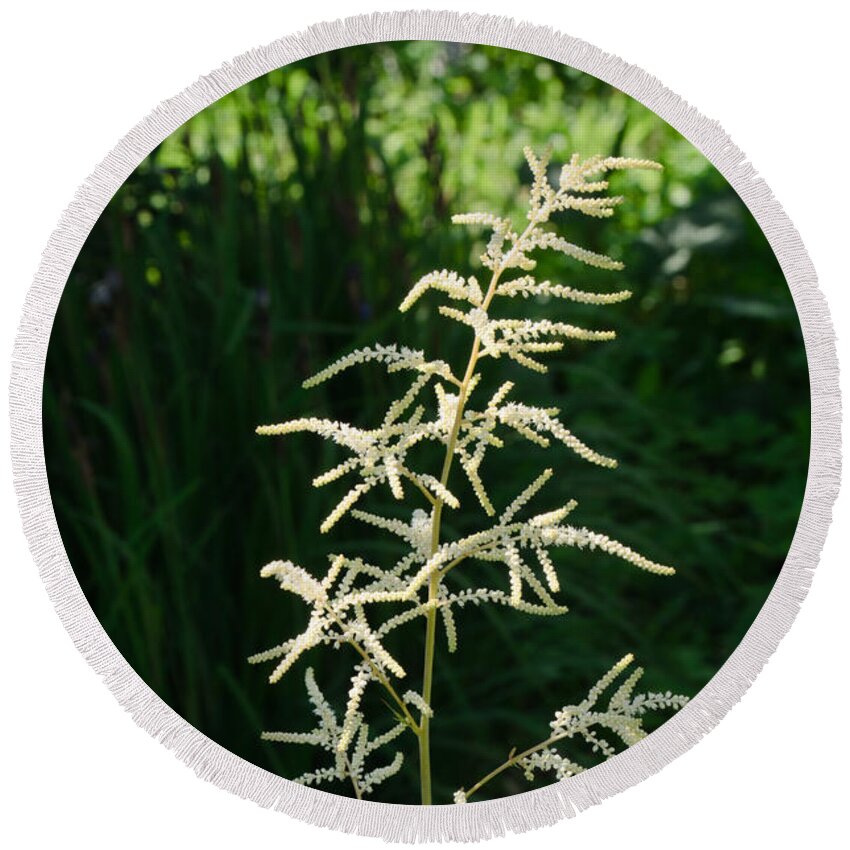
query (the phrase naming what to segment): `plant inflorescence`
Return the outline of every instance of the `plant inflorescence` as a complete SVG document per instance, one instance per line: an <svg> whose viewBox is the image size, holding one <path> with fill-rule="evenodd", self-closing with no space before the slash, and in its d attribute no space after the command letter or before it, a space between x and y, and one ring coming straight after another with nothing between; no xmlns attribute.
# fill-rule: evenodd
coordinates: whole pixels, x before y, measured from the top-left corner
<svg viewBox="0 0 850 850"><path fill-rule="evenodd" d="M554 213L572 211L596 218L609 218L624 198L604 195L609 171L661 168L653 161L618 157L571 158L560 170L556 184L549 180L550 155L524 150L533 177L526 221L522 229L497 214L476 212L452 216L454 223L488 228L492 232L481 259L489 281L443 269L422 276L399 305L404 313L432 290L451 302L438 307L439 314L471 331L469 356L461 372L421 351L391 343L354 350L303 383L311 388L355 365L376 362L392 373L410 373L409 388L390 404L381 423L369 428L323 418L307 417L257 428L257 433L271 436L308 431L336 443L348 453L337 465L313 478L318 488L348 477L355 479L319 527L326 534L347 514L373 532L387 532L407 544L405 554L391 565L373 564L353 554L333 553L322 577L286 559L265 565L260 575L276 579L281 588L302 598L311 612L304 631L249 660L276 663L269 680L276 683L307 651L319 646L350 648L353 665L347 702L340 716L331 706L308 669L304 682L319 725L309 732L264 732L267 740L316 746L328 751L329 764L295 780L311 785L337 779L349 783L358 799L398 772L404 760L401 751L369 768L373 753L408 732L417 738L422 803L432 803L430 746L436 634L440 623L450 652L459 645L455 613L466 606L503 605L535 616L566 614L552 550L563 547L603 551L647 572L666 577L675 572L600 532L570 522L575 500L534 513L527 506L554 476L547 467L506 506L496 507L481 472L486 457L512 433L543 449L558 441L586 461L611 470L617 462L585 444L562 422L558 409L517 400L513 382L505 381L488 397L475 401L484 363L505 358L533 371L546 372L541 356L560 351L569 339L599 342L614 339L614 331L591 330L558 320L493 317L491 306L541 296L592 305L611 305L631 297L629 290L602 294L534 278L534 251L552 250L592 267L618 271L622 263L574 244L544 227ZM564 779L583 768L563 746L582 742L600 759L618 752L606 733L627 747L643 737L642 715L649 710L681 708L687 698L671 694L633 694L643 670L638 668L624 679L602 708L599 701L633 662L628 654L601 678L582 702L558 710L547 738L517 754L515 750L487 776L455 794L455 802L464 802L503 770L517 766L529 780L539 771ZM458 539L447 539L441 523L444 509L463 510L451 477L456 463L465 476L487 520L477 530ZM409 673L387 648L386 637L396 629L424 624L424 655L416 689L401 686ZM360 705L368 687L381 688L392 707L394 723L374 738ZM367 493L384 486L400 504L417 499L404 518L373 513L360 507ZM469 589L453 586L453 572L472 559L493 564L491 585ZM445 449L441 467L428 471L416 467L414 447L427 441ZM423 397L430 384L431 401Z"/></svg>

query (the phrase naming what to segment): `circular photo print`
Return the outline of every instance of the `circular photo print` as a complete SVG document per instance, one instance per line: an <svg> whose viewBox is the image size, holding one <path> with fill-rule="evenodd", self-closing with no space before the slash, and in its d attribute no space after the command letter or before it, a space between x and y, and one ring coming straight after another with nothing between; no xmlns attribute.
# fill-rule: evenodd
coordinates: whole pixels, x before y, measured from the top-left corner
<svg viewBox="0 0 850 850"><path fill-rule="evenodd" d="M744 637L779 575L799 518L809 459L810 399L806 356L792 296L767 240L740 197L701 153L654 113L614 87L558 62L503 48L434 41L394 41L326 52L262 75L192 117L145 158L106 207L75 262L52 327L43 394L44 453L56 520L79 583L109 637L132 668L182 718L229 751L279 776L346 797L407 804L474 804L545 786L611 760L669 720L710 680Z"/></svg>

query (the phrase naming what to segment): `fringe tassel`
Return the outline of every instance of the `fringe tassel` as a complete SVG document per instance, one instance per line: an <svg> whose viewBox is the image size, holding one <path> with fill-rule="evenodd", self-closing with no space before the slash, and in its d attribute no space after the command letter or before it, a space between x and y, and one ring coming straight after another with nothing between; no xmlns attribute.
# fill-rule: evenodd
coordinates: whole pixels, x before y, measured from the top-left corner
<svg viewBox="0 0 850 850"><path fill-rule="evenodd" d="M79 189L51 237L27 297L14 350L11 389L12 456L15 484L25 533L49 595L76 646L135 720L203 778L230 792L309 823L398 842L473 841L544 826L573 815L649 777L700 740L744 694L790 626L808 590L828 528L840 478L840 394L833 327L811 263L799 235L765 183L715 120L711 121L642 70L581 41L555 31L501 17L431 11L414 11L366 15L318 25L241 55L163 103L126 135ZM812 410L812 440L808 482L799 523L786 562L768 600L737 649L704 689L659 730L615 758L584 773L545 788L490 802L430 807L393 805L350 799L292 783L239 758L197 731L165 704L125 662L100 625L81 590L62 545L54 514L46 475L41 433L42 381L51 326L67 276L94 223L119 187L154 147L200 110L252 79L299 59L352 45L407 39L471 42L521 50L573 66L619 88L653 110L703 152L744 200L769 240L789 284L800 317L809 364Z"/></svg>

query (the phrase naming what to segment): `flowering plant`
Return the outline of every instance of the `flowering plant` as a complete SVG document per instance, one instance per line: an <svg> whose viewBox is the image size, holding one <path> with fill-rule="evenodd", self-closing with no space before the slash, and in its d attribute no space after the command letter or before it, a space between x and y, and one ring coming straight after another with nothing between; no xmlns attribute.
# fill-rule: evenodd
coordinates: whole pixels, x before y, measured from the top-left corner
<svg viewBox="0 0 850 850"><path fill-rule="evenodd" d="M404 760L401 751L371 770L365 764L375 751L409 732L418 740L421 803L432 803L430 746L436 635L440 620L450 653L458 647L455 612L469 605L507 606L531 615L549 617L568 612L559 600L560 582L550 550L560 547L601 550L647 572L666 577L675 572L600 532L567 521L578 504L574 501L529 515L528 504L554 475L547 467L506 506L497 511L480 472L488 451L502 448L509 431L542 448L559 441L587 462L612 470L617 461L589 447L564 425L557 410L512 399L514 384L507 380L478 405L470 403L481 380L483 361L507 358L533 371L547 371L539 356L559 352L570 339L598 342L614 339L614 331L590 330L560 321L493 317L494 302L541 296L594 305L609 305L630 298L629 290L600 294L534 278L533 251L554 250L589 266L618 271L622 263L581 247L543 227L554 213L572 210L596 218L609 218L624 198L600 194L609 187L604 175L615 170L662 168L649 160L595 156L582 160L575 154L560 170L557 185L549 181L549 152L539 158L527 147L525 155L533 176L526 225L520 230L507 218L480 212L455 215L451 221L492 230L480 262L490 274L487 283L446 270L425 274L399 305L403 313L432 289L459 306L439 305L439 313L473 332L467 362L459 374L445 361L428 359L424 352L390 343L354 350L303 383L313 387L355 365L375 361L392 373L411 372L409 389L391 403L379 426L366 428L327 419L308 417L256 428L260 435L312 432L341 446L350 456L312 480L317 488L354 474L356 480L322 522L320 532L327 533L346 515L376 530L397 536L408 546L405 555L391 565L372 564L353 554L333 554L322 578L285 559L264 566L260 575L276 579L281 588L302 598L311 611L303 632L249 659L253 662L277 661L269 680L276 683L306 652L318 646L351 648L354 660L347 703L341 716L333 710L308 668L304 682L319 725L309 732L264 732L265 740L320 746L330 754L330 764L295 780L309 785L334 780L349 782L358 799L398 772ZM671 694L633 694L642 672L639 667L624 679L602 709L599 700L633 662L628 654L599 679L582 702L558 710L547 738L509 758L480 781L455 794L455 802L464 802L504 769L517 766L529 780L536 771L551 771L561 779L584 768L557 747L575 738L606 759L617 753L605 730L627 747L643 737L642 716L648 710L681 708L687 698ZM443 510L462 510L450 479L456 460L488 520L477 531L457 539L444 538ZM385 646L392 631L424 621L424 651L420 688L400 690L408 672ZM401 519L377 514L358 507L368 492L383 485L401 503L411 495L425 502ZM395 722L374 738L360 705L369 686L382 688L390 702ZM454 571L471 559L495 564L493 586L453 589ZM410 450L426 441L445 449L439 474L415 468ZM427 385L434 387L432 403L421 400Z"/></svg>

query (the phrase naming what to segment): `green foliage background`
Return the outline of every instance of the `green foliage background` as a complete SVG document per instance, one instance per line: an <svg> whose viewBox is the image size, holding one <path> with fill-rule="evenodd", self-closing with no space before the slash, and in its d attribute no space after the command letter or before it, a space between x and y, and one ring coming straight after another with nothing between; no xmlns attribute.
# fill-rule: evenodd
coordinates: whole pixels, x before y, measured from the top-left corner
<svg viewBox="0 0 850 850"><path fill-rule="evenodd" d="M574 151L655 158L666 171L615 175L613 188L628 197L612 221L560 217L556 226L573 241L626 260L621 274L587 269L559 255L542 257L539 276L603 291L631 287L634 299L610 308L514 301L511 308L619 330L616 343L569 346L542 377L485 360L533 403L559 404L570 427L593 447L622 461L616 472L588 466L566 451L511 446L482 470L502 505L548 464L558 471L539 508L576 497L575 521L610 534L680 571L672 580L653 577L599 554L568 552L559 558L567 617L539 620L505 610L466 609L459 617L460 651L451 657L438 645L434 737L435 798L443 802L502 760L510 748L543 738L554 709L578 698L615 659L633 650L652 689L697 693L740 641L770 591L795 530L807 469L810 414L806 363L797 316L777 260L745 206L705 158L653 113L596 79L548 60L497 48L426 42L401 42L348 49L302 61L253 81L192 118L143 162L108 205L75 264L55 321L45 377L43 437L54 506L67 551L88 599L119 650L154 690L193 725L237 754L288 777L311 766L312 750L259 742L260 729L311 729L300 666L275 687L245 657L293 635L306 620L303 603L257 577L261 564L283 556L322 572L330 550L392 558L392 542L347 520L326 539L316 528L344 485L313 491L309 480L340 455L312 437L255 438L254 425L309 414L374 424L399 384L371 365L312 391L301 390L301 379L355 346L396 340L457 363L469 346L468 334L433 315L433 295L407 318L395 309L412 281L435 267L469 272L483 246L478 233L448 224L451 212L485 209L522 216L525 204L523 146L553 144L556 164ZM310 655L319 683L342 704L352 659L319 650ZM379 800L416 801L416 758L411 735L403 774L379 790ZM411 626L397 651L416 680L423 636ZM515 771L487 789L495 796L526 789ZM463 530L449 513L447 528Z"/></svg>

